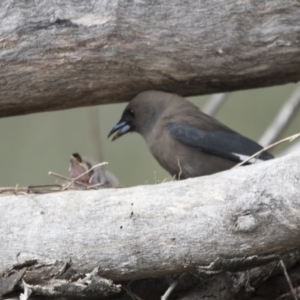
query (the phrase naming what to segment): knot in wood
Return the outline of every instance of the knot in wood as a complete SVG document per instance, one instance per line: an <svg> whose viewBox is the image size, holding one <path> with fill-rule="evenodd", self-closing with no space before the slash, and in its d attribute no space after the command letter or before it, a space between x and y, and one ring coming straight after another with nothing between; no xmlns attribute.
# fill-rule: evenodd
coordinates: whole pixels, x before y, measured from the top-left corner
<svg viewBox="0 0 300 300"><path fill-rule="evenodd" d="M235 222L234 226L236 230L236 231L243 232L251 232L255 230L258 225L255 218L252 214L246 214L248 215L244 215L238 216Z"/></svg>

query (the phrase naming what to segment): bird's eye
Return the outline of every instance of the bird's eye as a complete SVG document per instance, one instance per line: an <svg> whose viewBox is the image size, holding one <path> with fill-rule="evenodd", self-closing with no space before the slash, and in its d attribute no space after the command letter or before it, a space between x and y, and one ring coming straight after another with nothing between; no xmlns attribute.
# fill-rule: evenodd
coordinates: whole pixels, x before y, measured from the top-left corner
<svg viewBox="0 0 300 300"><path fill-rule="evenodd" d="M136 116L135 115L135 114L133 109L129 109L128 112L128 114L132 117Z"/></svg>

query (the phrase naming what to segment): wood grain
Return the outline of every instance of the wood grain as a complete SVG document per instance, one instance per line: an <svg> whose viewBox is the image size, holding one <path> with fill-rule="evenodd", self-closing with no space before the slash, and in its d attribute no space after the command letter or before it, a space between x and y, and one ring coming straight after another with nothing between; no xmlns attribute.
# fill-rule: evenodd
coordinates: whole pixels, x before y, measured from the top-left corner
<svg viewBox="0 0 300 300"><path fill-rule="evenodd" d="M0 116L8 116L91 105L129 101L133 96L142 91L152 89L174 92L186 96L253 88L295 82L300 79L300 0L275 1L271 0L241 0L211 1L177 0L143 1L107 0L25 1L1 0L0 8Z"/></svg>
<svg viewBox="0 0 300 300"><path fill-rule="evenodd" d="M99 275L112 280L125 280L165 276L163 275L193 271L200 267L210 267L209 269L231 270L230 261L234 262L236 270L255 265L256 258L251 256L263 257L296 251L300 245L300 178L299 174L300 162L300 153L294 153L285 157L251 166L242 167L210 176L149 186L91 191L72 191L39 195L32 194L22 195L5 195L0 197L0 241L0 270L29 259L36 259L49 262L54 261L66 262L72 259L72 268L79 273L87 273L99 267ZM247 265L246 257L250 257Z"/></svg>

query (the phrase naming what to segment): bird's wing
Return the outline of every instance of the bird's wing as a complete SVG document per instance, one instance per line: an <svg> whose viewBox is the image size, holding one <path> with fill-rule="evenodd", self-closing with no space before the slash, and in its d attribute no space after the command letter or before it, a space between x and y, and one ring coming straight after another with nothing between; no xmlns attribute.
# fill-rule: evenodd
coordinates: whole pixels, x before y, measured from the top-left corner
<svg viewBox="0 0 300 300"><path fill-rule="evenodd" d="M171 136L185 145L196 148L202 151L216 155L238 162L243 161L255 153L261 150L262 148L259 144L233 131L215 130L217 131L209 130L209 131L190 126L190 125L174 123L169 123L167 127ZM259 160L267 160L273 158L273 156L267 152L263 152L259 157ZM254 158L250 163L255 161Z"/></svg>

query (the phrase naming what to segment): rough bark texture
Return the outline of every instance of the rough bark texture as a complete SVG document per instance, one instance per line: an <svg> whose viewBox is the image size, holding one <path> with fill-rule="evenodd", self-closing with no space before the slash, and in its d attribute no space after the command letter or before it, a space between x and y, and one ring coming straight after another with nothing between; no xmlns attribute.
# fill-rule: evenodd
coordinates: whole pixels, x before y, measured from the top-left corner
<svg viewBox="0 0 300 300"><path fill-rule="evenodd" d="M140 91L154 89L174 92L185 96L273 85L299 81L300 77L300 0L275 1L271 0L214 0L210 1L180 0L169 1L83 0L50 1L0 0L0 116L6 116L104 103L127 101Z"/></svg>
<svg viewBox="0 0 300 300"><path fill-rule="evenodd" d="M0 297L19 287L21 277L25 281L29 290L42 297L47 296L70 299L105 299L110 296L117 300L139 299L135 295L144 300L155 300L161 297L172 282L172 277L157 277L180 273L186 273L168 299L191 300L195 299L242 300L248 299L257 300L291 299L290 288L278 262L282 254L291 253L283 258L294 288L300 284L299 269L300 254L296 251L300 245L300 195L299 182L300 154L295 153L285 157L255 165L240 168L205 177L150 186L92 191L75 191L47 194L3 195L0 199L0 241L0 270L6 269L0 276ZM122 282L122 286L106 279Z"/></svg>
<svg viewBox="0 0 300 300"><path fill-rule="evenodd" d="M211 271L227 270L238 271L266 263L278 259L279 254L297 250L300 245L300 193L299 184L300 154L292 154L282 158L205 177L150 186L92 191L61 192L43 195L7 195L0 198L0 241L0 270L9 267L16 262L20 263L34 259L52 264L56 260L62 263L72 260L72 269L79 273L90 272L99 266L99 275L112 280L124 280L157 277L175 273L194 271L201 267Z"/></svg>
<svg viewBox="0 0 300 300"><path fill-rule="evenodd" d="M108 297L117 300L154 300L161 299L169 287L176 280L178 283L168 298L170 300L209 300L213 299L220 300L276 300L294 300L291 291L279 262L273 262L261 267L250 269L244 272L233 273L229 272L224 272L213 274L202 270L188 274L183 274L176 278L168 277L148 279L126 282L116 285L110 281L100 278L97 273L98 269L93 270L90 274L74 274L71 276L68 267L61 268L59 272L53 272L60 263L55 263L56 266L38 264L37 261L27 261L27 268L24 264L20 265L16 265L6 273L0 275L0 295L5 295L7 291L2 289L4 282L4 287L12 286L18 289L20 273L26 268L24 279L27 286L35 295L34 299L40 300L44 300L46 296L56 299L93 299L105 299ZM299 263L300 259L299 251L283 257L284 263L289 273L289 277L293 287L297 288L298 297L299 297L300 271ZM19 294L11 294L3 299L15 300L19 300ZM31 276L36 272L39 276Z"/></svg>

